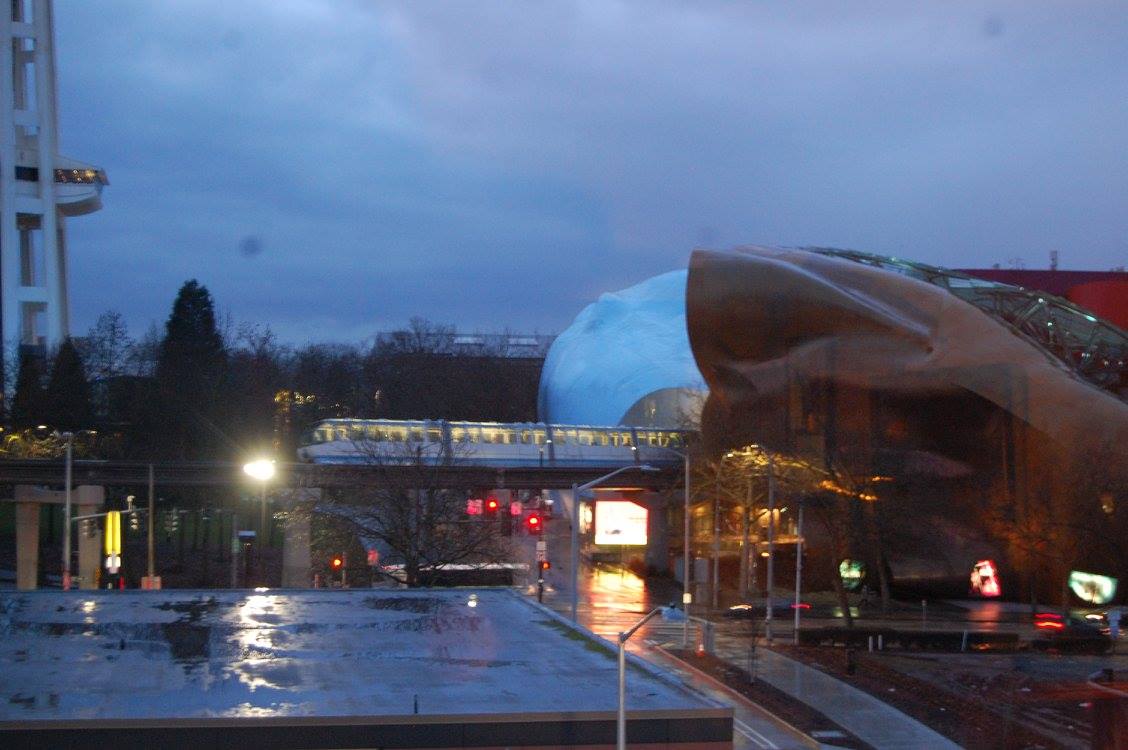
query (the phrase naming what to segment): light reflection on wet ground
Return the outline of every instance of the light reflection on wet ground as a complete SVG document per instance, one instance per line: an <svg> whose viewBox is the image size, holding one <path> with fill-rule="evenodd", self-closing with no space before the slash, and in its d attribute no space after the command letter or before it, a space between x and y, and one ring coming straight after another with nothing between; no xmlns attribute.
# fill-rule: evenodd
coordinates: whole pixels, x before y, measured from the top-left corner
<svg viewBox="0 0 1128 750"><path fill-rule="evenodd" d="M615 662L606 652L584 646L515 594L502 590L479 590L473 600L466 591L394 591L356 590L340 592L109 592L80 599L71 594L43 592L0 595L0 720L35 717L308 715L409 713L417 695L424 713L496 711L508 701L514 710L611 710L615 704ZM651 707L692 707L696 701L674 686L659 682L632 688L632 700Z"/></svg>

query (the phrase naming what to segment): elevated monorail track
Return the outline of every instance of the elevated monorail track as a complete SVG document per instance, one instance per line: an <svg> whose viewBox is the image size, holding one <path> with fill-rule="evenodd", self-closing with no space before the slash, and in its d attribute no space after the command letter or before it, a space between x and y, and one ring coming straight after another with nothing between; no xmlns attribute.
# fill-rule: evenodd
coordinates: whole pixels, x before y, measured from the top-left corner
<svg viewBox="0 0 1128 750"><path fill-rule="evenodd" d="M438 466L404 465L340 465L279 463L271 488L338 488L381 485L393 483L403 486L411 482L433 487L519 489L565 489L588 482L619 468L624 464L586 465L581 467L539 466L479 466L462 464ZM77 460L72 463L72 481L74 485L142 486L148 484L151 465L156 484L163 486L250 486L254 482L243 473L242 464L223 462L153 462ZM0 485L43 485L62 487L64 480L64 462L60 460L0 460ZM646 471L640 469L624 472L617 478L615 485L655 490L667 489L681 480L680 466Z"/></svg>

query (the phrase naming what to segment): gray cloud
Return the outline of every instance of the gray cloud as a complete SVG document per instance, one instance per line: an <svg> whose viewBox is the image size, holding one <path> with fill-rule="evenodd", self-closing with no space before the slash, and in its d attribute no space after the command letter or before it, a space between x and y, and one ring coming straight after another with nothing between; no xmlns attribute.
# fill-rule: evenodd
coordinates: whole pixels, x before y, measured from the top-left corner
<svg viewBox="0 0 1128 750"><path fill-rule="evenodd" d="M103 165L112 177L102 212L70 222L75 327L80 333L101 310L116 306L137 329L165 317L179 282L197 276L238 319L271 324L286 339L355 339L420 314L469 328L560 329L595 295L684 264L692 245L755 242L848 246L954 266L984 265L1020 256L1039 266L1057 248L1066 267L1106 268L1128 262L1128 129L1128 21L1119 2L876 3L625 3L606 0L552 4L169 0L56 1L63 152ZM232 253L249 236L267 252Z"/></svg>

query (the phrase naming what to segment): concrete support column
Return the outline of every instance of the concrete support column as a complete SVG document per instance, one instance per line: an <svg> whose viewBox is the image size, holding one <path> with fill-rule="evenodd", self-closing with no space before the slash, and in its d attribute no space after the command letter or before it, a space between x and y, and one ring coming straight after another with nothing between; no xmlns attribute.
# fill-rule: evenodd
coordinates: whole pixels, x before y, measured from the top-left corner
<svg viewBox="0 0 1128 750"><path fill-rule="evenodd" d="M16 507L17 582L17 588L21 590L32 590L37 588L38 572L40 503L32 502L17 502Z"/></svg>
<svg viewBox="0 0 1128 750"><path fill-rule="evenodd" d="M643 493L636 502L645 505L648 511L647 545L645 552L645 562L649 570L668 571L670 566L669 555L669 517L667 497L658 493Z"/></svg>
<svg viewBox="0 0 1128 750"><path fill-rule="evenodd" d="M81 577L79 589L96 589L97 572L102 563L102 525L96 519L83 523L76 524L71 533L77 538L78 556L78 566L74 574ZM83 516L100 512L104 505L104 487L83 485L75 489L72 500L76 516ZM83 533L84 527L88 533Z"/></svg>
<svg viewBox="0 0 1128 750"><path fill-rule="evenodd" d="M292 503L287 516L284 531L282 558L282 577L281 584L283 588L308 588L312 586L311 553L310 547L311 537L311 521L316 503L308 500ZM300 490L299 492L320 494L320 490Z"/></svg>

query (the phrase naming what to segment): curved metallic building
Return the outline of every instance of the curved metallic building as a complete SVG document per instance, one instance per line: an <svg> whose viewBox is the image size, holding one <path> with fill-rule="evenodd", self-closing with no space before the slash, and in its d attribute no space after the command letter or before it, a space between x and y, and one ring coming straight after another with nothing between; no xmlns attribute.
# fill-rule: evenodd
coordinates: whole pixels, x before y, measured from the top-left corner
<svg viewBox="0 0 1128 750"><path fill-rule="evenodd" d="M584 309L564 332L557 336L544 362L538 396L538 415L542 421L566 424L611 425L670 428L696 427L705 386L694 363L686 335L684 300L687 273L683 270L664 273L623 290L605 294Z"/></svg>
<svg viewBox="0 0 1128 750"><path fill-rule="evenodd" d="M694 251L687 286L687 324L692 351L710 392L701 421L705 444L718 451L755 443L810 467L824 479L789 490L792 503L806 502L829 544L811 545L816 570L830 571L844 555L865 560L869 570L882 569L896 586L966 595L978 563L989 559L1000 572L1004 597L1059 601L1071 570L1128 578L1128 335L1068 301L907 261L838 250L744 247L729 251ZM827 486L861 501L845 505L827 500Z"/></svg>

